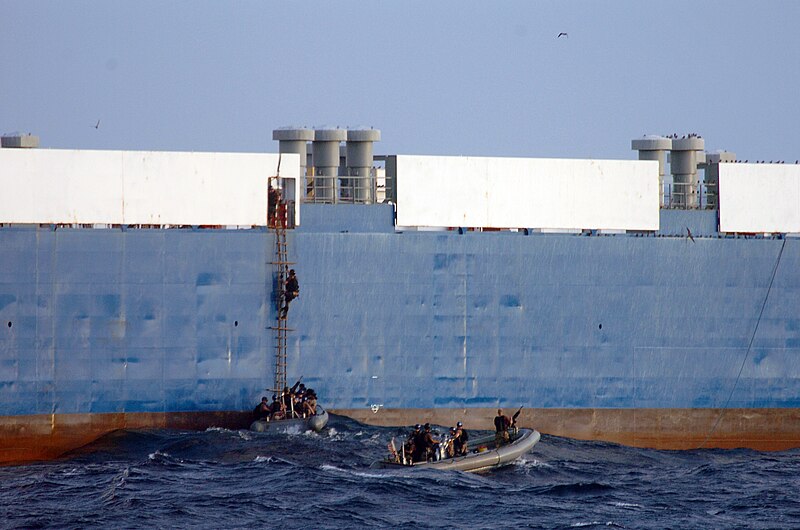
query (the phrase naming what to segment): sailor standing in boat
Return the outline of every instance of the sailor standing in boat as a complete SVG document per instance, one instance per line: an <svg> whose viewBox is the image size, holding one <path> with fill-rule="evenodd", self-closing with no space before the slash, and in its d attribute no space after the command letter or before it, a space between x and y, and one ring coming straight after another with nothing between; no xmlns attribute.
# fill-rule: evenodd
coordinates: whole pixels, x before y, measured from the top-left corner
<svg viewBox="0 0 800 530"><path fill-rule="evenodd" d="M416 424L414 430L409 433L405 442L404 447L405 454L408 454L412 462L419 459L420 450L417 448L421 447L422 428L422 424Z"/></svg>
<svg viewBox="0 0 800 530"><path fill-rule="evenodd" d="M313 389L308 388L310 389L306 389L304 393L303 406L304 413L310 416L316 414L317 397Z"/></svg>
<svg viewBox="0 0 800 530"><path fill-rule="evenodd" d="M456 446L457 436L455 427L450 427L449 438L445 438L444 441L446 445L445 453L448 458L452 458L456 456Z"/></svg>
<svg viewBox="0 0 800 530"><path fill-rule="evenodd" d="M452 443L454 456L462 456L467 454L468 450L467 444L469 437L467 431L463 427L462 422L458 422L454 430L454 434Z"/></svg>
<svg viewBox="0 0 800 530"><path fill-rule="evenodd" d="M502 409L497 409L497 415L494 420L494 424L496 429L495 439L496 443L496 448L499 448L503 445L509 442L509 434L508 430L511 425L511 419L502 414Z"/></svg>
<svg viewBox="0 0 800 530"><path fill-rule="evenodd" d="M433 438L431 431L431 427L429 423L426 423L424 427L424 433L423 437L424 451L425 460L427 461L431 459L436 453L437 447L440 443L440 441Z"/></svg>

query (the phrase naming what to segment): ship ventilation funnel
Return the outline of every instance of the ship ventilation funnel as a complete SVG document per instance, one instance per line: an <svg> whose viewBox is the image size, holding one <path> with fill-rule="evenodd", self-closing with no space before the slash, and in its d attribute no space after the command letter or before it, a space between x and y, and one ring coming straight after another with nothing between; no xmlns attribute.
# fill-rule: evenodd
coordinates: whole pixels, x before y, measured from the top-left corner
<svg viewBox="0 0 800 530"><path fill-rule="evenodd" d="M345 141L347 137L347 131L343 129L324 128L315 130L312 147L314 172L313 188L311 192L313 196L309 197L313 202L335 203L337 199L336 183L338 174L340 152L339 151L340 142Z"/></svg>
<svg viewBox="0 0 800 530"><path fill-rule="evenodd" d="M735 153L722 150L713 152L707 153L705 155L704 174L704 179L706 187L706 205L711 208L718 208L719 163L732 163L736 161L736 157Z"/></svg>
<svg viewBox="0 0 800 530"><path fill-rule="evenodd" d="M673 177L672 200L672 205L682 208L696 208L698 204L698 193L697 164L699 159L698 152L704 151L704 140L696 135L672 140L671 163L671 172Z"/></svg>
<svg viewBox="0 0 800 530"><path fill-rule="evenodd" d="M638 151L639 155L639 160L654 160L658 161L659 202L662 206L664 203L664 187L663 182L666 171L666 154L672 147L672 139L660 136L652 135L647 135L642 138L632 140L632 149Z"/></svg>
<svg viewBox="0 0 800 530"><path fill-rule="evenodd" d="M307 175L307 142L312 141L314 137L314 131L306 128L283 127L273 130L273 140L279 141L279 153L294 153L299 154L300 162L300 175L303 176Z"/></svg>
<svg viewBox="0 0 800 530"><path fill-rule="evenodd" d="M360 128L347 130L346 163L348 176L347 183L354 202L367 203L373 202L375 197L375 183L371 176L373 161L373 143L380 140L380 131L375 129ZM346 190L342 189L343 195Z"/></svg>

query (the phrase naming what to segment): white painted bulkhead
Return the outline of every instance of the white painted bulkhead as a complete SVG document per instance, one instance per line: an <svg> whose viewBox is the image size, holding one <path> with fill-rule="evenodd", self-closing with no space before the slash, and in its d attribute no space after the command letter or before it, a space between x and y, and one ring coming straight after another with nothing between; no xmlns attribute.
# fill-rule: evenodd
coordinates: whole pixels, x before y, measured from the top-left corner
<svg viewBox="0 0 800 530"><path fill-rule="evenodd" d="M268 178L277 175L279 155L259 153L224 153L19 149L0 149L0 223L17 223L252 226L264 226L266 222ZM284 184L293 188L284 192L285 197L292 199L300 196L298 154L282 154L280 158L280 176L285 179Z"/></svg>
<svg viewBox="0 0 800 530"><path fill-rule="evenodd" d="M800 233L800 165L735 163L719 164L720 231L727 233Z"/></svg>
<svg viewBox="0 0 800 530"><path fill-rule="evenodd" d="M397 225L402 226L488 227L500 228L589 229L656 231L659 227L658 161L542 159L427 156L397 156Z"/></svg>

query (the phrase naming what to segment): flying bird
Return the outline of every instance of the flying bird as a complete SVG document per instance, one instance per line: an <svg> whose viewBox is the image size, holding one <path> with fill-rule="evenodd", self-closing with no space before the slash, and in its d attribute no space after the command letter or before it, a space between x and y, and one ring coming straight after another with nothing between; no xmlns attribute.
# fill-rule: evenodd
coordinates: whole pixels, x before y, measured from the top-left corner
<svg viewBox="0 0 800 530"><path fill-rule="evenodd" d="M563 36L568 38L568 33L564 32L560 32L557 37L558 38L562 37Z"/></svg>
<svg viewBox="0 0 800 530"><path fill-rule="evenodd" d="M687 238L689 239L694 243L695 241L691 232L689 228L687 226Z"/></svg>
<svg viewBox="0 0 800 530"><path fill-rule="evenodd" d="M99 129L100 120L98 118L98 120L94 127L95 129Z"/></svg>

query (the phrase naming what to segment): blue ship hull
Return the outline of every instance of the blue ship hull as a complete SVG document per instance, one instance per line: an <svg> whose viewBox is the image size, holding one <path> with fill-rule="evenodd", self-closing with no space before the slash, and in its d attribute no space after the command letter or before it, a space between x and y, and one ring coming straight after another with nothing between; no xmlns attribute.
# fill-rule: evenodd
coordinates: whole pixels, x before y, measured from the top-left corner
<svg viewBox="0 0 800 530"><path fill-rule="evenodd" d="M315 388L325 408L377 424L408 424L427 419L444 423L463 418L469 428L488 428L495 408L526 406L520 423L546 433L665 448L707 446L777 449L800 446L800 239L719 236L714 211L661 211L661 230L655 234L582 235L513 232L395 231L392 205L304 205L302 226L289 231L289 255L300 278L301 294L289 311L288 371ZM64 447L118 426L238 424L273 381L275 345L271 327L277 317L273 271L274 234L266 230L89 228L10 226L0 228L0 436L4 441L0 462L54 456ZM83 437L68 427L82 425ZM49 451L34 450L34 440Z"/></svg>

